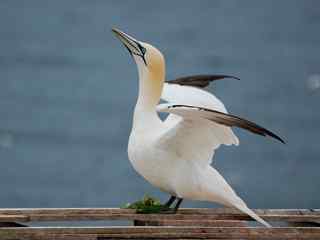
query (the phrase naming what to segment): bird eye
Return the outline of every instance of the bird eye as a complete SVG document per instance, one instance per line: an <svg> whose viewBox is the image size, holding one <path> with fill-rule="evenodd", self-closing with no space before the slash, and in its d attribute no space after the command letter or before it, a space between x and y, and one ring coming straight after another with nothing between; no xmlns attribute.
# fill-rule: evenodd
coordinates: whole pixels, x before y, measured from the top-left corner
<svg viewBox="0 0 320 240"><path fill-rule="evenodd" d="M143 55L146 53L146 48L140 45L140 49Z"/></svg>

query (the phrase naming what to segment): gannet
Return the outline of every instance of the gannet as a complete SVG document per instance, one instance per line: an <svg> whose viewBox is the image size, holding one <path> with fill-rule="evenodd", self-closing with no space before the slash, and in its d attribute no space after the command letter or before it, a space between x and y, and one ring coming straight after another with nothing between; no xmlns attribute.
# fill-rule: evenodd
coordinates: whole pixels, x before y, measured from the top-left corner
<svg viewBox="0 0 320 240"><path fill-rule="evenodd" d="M177 211L183 199L215 202L230 207L234 207L247 214L260 223L268 227L272 226L255 213L246 204L235 192L223 177L211 164L215 150L221 145L239 145L239 140L230 127L239 127L259 135L272 137L284 143L282 139L270 131L252 122L228 113L223 103L215 96L202 88L206 87L211 81L227 78L236 78L228 75L200 75L181 78L171 81L165 81L165 59L161 52L152 45L137 40L125 33L117 29L112 29L113 32L125 46L135 61L138 69L139 81L139 93L133 116L133 123L128 145L128 153L129 159L135 170L154 186L171 195L165 206L170 207L176 199L177 201L173 210ZM170 113L165 120L161 120L158 115L159 112ZM162 98L166 103L158 104Z"/></svg>

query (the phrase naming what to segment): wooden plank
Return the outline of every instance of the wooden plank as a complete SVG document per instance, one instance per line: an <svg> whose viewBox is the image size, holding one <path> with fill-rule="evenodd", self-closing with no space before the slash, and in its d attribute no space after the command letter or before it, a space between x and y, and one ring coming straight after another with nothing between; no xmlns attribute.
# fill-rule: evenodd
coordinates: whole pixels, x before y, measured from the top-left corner
<svg viewBox="0 0 320 240"><path fill-rule="evenodd" d="M0 221L4 222L13 221L27 222L30 221L61 221L100 220L134 220L147 221L170 220L191 220L195 221L210 220L252 220L251 218L235 209L228 208L214 209L180 209L177 214L136 214L134 210L113 208L61 208L57 209L53 208L40 208L38 209L0 209ZM286 210L277 209L265 210L259 209L254 211L266 220L271 221L305 222L320 222L320 209L308 209L296 210L298 209Z"/></svg>
<svg viewBox="0 0 320 240"><path fill-rule="evenodd" d="M15 221L28 222L30 220L29 217L22 214L0 214L0 222L17 222Z"/></svg>
<svg viewBox="0 0 320 240"><path fill-rule="evenodd" d="M232 220L205 220L205 219L200 221L188 220L167 220L149 221L145 221L135 220L134 223L135 226L185 226L183 227L191 226L196 227L194 226L205 227L245 227L249 226L244 221Z"/></svg>
<svg viewBox="0 0 320 240"><path fill-rule="evenodd" d="M0 229L1 240L26 239L110 239L122 239L126 238L137 239L266 239L320 239L320 228L258 228L250 227L246 228L240 227L216 227L212 228L202 227L80 227L52 227L48 228L38 227L31 227L29 228L4 228Z"/></svg>

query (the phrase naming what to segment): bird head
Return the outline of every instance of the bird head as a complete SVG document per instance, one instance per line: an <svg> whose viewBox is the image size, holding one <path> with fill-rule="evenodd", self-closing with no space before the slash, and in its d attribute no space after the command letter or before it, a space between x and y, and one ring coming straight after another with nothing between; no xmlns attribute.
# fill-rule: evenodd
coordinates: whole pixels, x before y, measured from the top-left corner
<svg viewBox="0 0 320 240"><path fill-rule="evenodd" d="M113 32L116 36L123 44L127 49L134 59L139 68L146 68L150 73L157 74L164 71L165 64L163 55L162 54L158 49L151 45L137 40L125 33L117 29L113 28L112 30Z"/></svg>
<svg viewBox="0 0 320 240"><path fill-rule="evenodd" d="M140 83L140 94L147 96L148 94L148 101L153 105L158 103L162 91L165 74L165 62L164 58L162 54L158 49L151 45L137 40L125 33L117 29L113 28L112 31L116 36L123 44L127 49L136 62L138 68Z"/></svg>

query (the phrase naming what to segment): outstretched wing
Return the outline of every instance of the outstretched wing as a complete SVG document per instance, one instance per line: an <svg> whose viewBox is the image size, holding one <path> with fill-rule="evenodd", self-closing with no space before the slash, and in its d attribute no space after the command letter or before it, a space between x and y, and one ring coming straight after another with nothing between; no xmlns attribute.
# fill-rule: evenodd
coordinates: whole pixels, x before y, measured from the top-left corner
<svg viewBox="0 0 320 240"><path fill-rule="evenodd" d="M221 101L212 94L197 87L165 83L161 98L169 103L160 105L156 108L160 112L165 112L170 114L165 121L166 131L159 139L159 144L163 146L167 146L177 151L177 154L183 155L182 157L191 161L196 161L207 165L211 162L214 152L221 144L230 145L238 145L239 141L237 137L233 132L231 128L233 126L239 127L260 135L273 137L282 142L282 139L270 131L254 123L238 117L229 114Z"/></svg>
<svg viewBox="0 0 320 240"><path fill-rule="evenodd" d="M234 76L228 75L216 74L214 75L195 75L183 77L172 80L166 81L166 83L171 84L176 84L186 86L191 86L200 88L204 88L208 86L210 83L210 82L227 78L233 79L240 80L240 79Z"/></svg>
<svg viewBox="0 0 320 240"><path fill-rule="evenodd" d="M283 143L286 143L281 138L272 132L252 122L242 118L236 116L210 109L201 107L183 105L169 104L162 104L157 107L159 112L165 112L175 114L180 116L185 119L189 119L195 121L199 120L204 119L220 124L231 127L238 127L249 131L256 134L263 136L268 136L278 140Z"/></svg>

